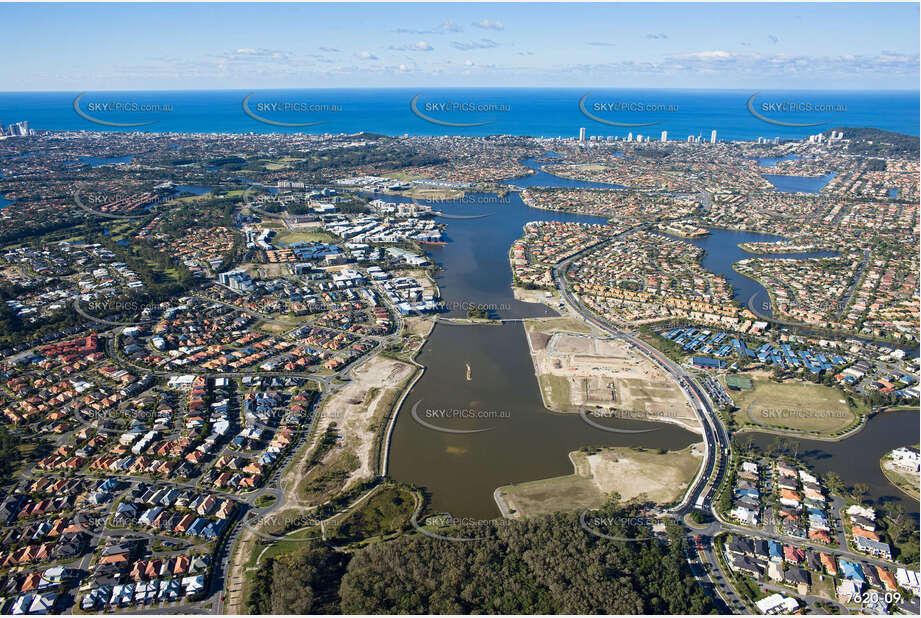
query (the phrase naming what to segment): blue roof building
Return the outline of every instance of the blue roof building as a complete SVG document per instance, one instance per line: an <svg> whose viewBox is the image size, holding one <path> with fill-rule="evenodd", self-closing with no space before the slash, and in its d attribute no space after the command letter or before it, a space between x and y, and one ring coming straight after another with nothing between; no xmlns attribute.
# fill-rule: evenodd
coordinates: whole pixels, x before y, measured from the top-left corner
<svg viewBox="0 0 921 618"><path fill-rule="evenodd" d="M779 542L771 540L768 543L769 554L772 559L776 558L782 560L783 557L782 546Z"/></svg>
<svg viewBox="0 0 921 618"><path fill-rule="evenodd" d="M706 369L721 369L726 367L725 361L704 357L696 356L691 359L693 366Z"/></svg>
<svg viewBox="0 0 921 618"><path fill-rule="evenodd" d="M861 566L857 563L843 559L839 559L839 563L844 579L851 579L863 583L865 580Z"/></svg>

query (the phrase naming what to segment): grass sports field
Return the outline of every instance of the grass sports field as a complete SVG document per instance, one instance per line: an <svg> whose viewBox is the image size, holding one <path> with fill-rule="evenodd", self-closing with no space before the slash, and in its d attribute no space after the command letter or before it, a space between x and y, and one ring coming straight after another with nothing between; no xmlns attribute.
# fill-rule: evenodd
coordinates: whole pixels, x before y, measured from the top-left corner
<svg viewBox="0 0 921 618"><path fill-rule="evenodd" d="M856 411L849 407L842 392L832 387L797 381L790 381L778 384L767 379L754 378L752 391L729 391L735 403L735 419L738 425L752 424L764 427L816 433L826 435L832 435L849 427L856 421Z"/></svg>

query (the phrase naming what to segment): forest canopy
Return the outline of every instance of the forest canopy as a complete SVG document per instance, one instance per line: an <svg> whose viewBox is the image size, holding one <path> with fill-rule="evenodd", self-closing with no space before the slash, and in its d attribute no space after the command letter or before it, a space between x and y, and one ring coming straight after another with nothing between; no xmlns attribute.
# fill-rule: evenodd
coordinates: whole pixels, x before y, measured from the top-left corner
<svg viewBox="0 0 921 618"><path fill-rule="evenodd" d="M421 535L404 535L392 541L372 544L352 553L338 589L341 613L385 614L392 613L427 614L699 614L716 613L713 604L691 574L684 552L684 540L679 529L670 530L668 541L653 539L632 542L614 541L591 534L580 526L578 514L558 514L521 521L502 520L481 532L484 539L468 542L451 542ZM304 608L284 590L297 586L314 587L300 598L312 598L317 590L328 590L341 565L331 557L336 550L313 546L298 551L311 557L286 556L273 561L270 585L250 599L251 611L291 613ZM317 561L338 565L326 571L327 579L318 578ZM639 537L634 530L623 531L628 538ZM450 531L439 530L439 535L452 536Z"/></svg>

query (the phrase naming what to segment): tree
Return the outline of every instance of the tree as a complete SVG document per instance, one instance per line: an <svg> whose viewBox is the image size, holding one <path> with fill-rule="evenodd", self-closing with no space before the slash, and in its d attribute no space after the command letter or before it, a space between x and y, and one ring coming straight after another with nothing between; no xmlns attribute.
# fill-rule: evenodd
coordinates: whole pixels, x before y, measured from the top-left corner
<svg viewBox="0 0 921 618"><path fill-rule="evenodd" d="M349 555L323 545L308 544L293 553L268 560L257 573L248 603L251 613L272 614L339 614L339 584L349 560Z"/></svg>
<svg viewBox="0 0 921 618"><path fill-rule="evenodd" d="M897 502L886 508L886 518L891 536L895 539L900 538L906 526L907 522L905 515L905 509L901 503Z"/></svg>
<svg viewBox="0 0 921 618"><path fill-rule="evenodd" d="M501 525L477 525L477 535L483 539L471 542L449 542L420 535L400 537L392 541L373 544L356 551L340 588L342 613L487 614L672 614L716 612L711 600L693 578L685 557L686 541L677 525L667 529L668 543L651 539L634 542L614 541L592 534L581 527L579 514L566 513L522 520L504 520ZM637 539L649 534L647 529L629 522L643 519L642 509L622 507L618 510L601 510L592 515L608 535ZM440 534L454 536L470 535L470 530L439 530Z"/></svg>
<svg viewBox="0 0 921 618"><path fill-rule="evenodd" d="M793 459L796 460L801 446L800 442L796 440L790 440L788 443L788 447Z"/></svg>
<svg viewBox="0 0 921 618"><path fill-rule="evenodd" d="M744 456L748 456L752 453L754 441L752 435L746 435L741 443L742 451Z"/></svg>
<svg viewBox="0 0 921 618"><path fill-rule="evenodd" d="M824 481L830 492L839 496L844 494L845 490L845 486L839 474L833 471L829 471L824 476Z"/></svg>
<svg viewBox="0 0 921 618"><path fill-rule="evenodd" d="M869 492L869 484L861 482L853 485L851 489L851 494L854 500L859 503L862 503L865 497Z"/></svg>
<svg viewBox="0 0 921 618"><path fill-rule="evenodd" d="M14 462L19 461L20 457L18 445L18 441L15 436L9 433L5 427L0 426L0 484L4 484L14 469Z"/></svg>

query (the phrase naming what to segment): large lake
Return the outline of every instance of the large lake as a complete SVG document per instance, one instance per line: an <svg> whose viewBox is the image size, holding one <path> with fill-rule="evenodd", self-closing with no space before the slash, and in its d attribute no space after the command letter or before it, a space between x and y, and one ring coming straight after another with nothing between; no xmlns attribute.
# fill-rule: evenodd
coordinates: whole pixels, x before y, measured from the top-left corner
<svg viewBox="0 0 921 618"><path fill-rule="evenodd" d="M576 415L551 413L543 407L522 323L507 323L501 326L462 326L440 323L437 327L416 360L427 368L402 405L392 438L388 473L397 480L423 487L431 493L431 507L437 512L448 512L457 517L491 519L500 515L493 498L494 490L501 485L570 474L574 471L567 453L581 447L635 445L678 450L702 438L674 425L614 419L609 424L621 429L653 429L643 434L614 433L593 428ZM429 410L471 410L487 418L436 418ZM447 433L424 426L412 416L414 405L418 417L426 423L449 429L489 429L478 433Z"/></svg>
<svg viewBox="0 0 921 618"><path fill-rule="evenodd" d="M639 434L612 433L591 427L577 416L552 413L543 407L522 323L507 323L500 326L475 326L440 323L416 360L427 368L402 405L392 438L388 473L395 479L423 487L430 493L432 508L458 517L489 518L500 516L492 495L497 486L573 473L568 453L583 446L638 445L677 450L702 439L693 433L669 424L613 420L609 424L624 429L653 429ZM513 242L521 237L523 224L535 220L546 220L603 223L603 218L532 209L522 202L517 192L511 192L501 199L491 194L467 194L464 200L431 203L434 208L449 217L482 216L474 219L446 218L448 244L426 247L428 255L443 268L436 277L444 301L451 310L444 317L464 317L469 303L488 305L497 318L552 316L556 313L544 305L517 301L513 298L508 253ZM474 410L493 418L433 419L426 415L426 410ZM417 414L427 423L450 429L484 429L488 431L464 434L436 431L414 420L411 409L418 403ZM380 199L409 201L387 196Z"/></svg>

